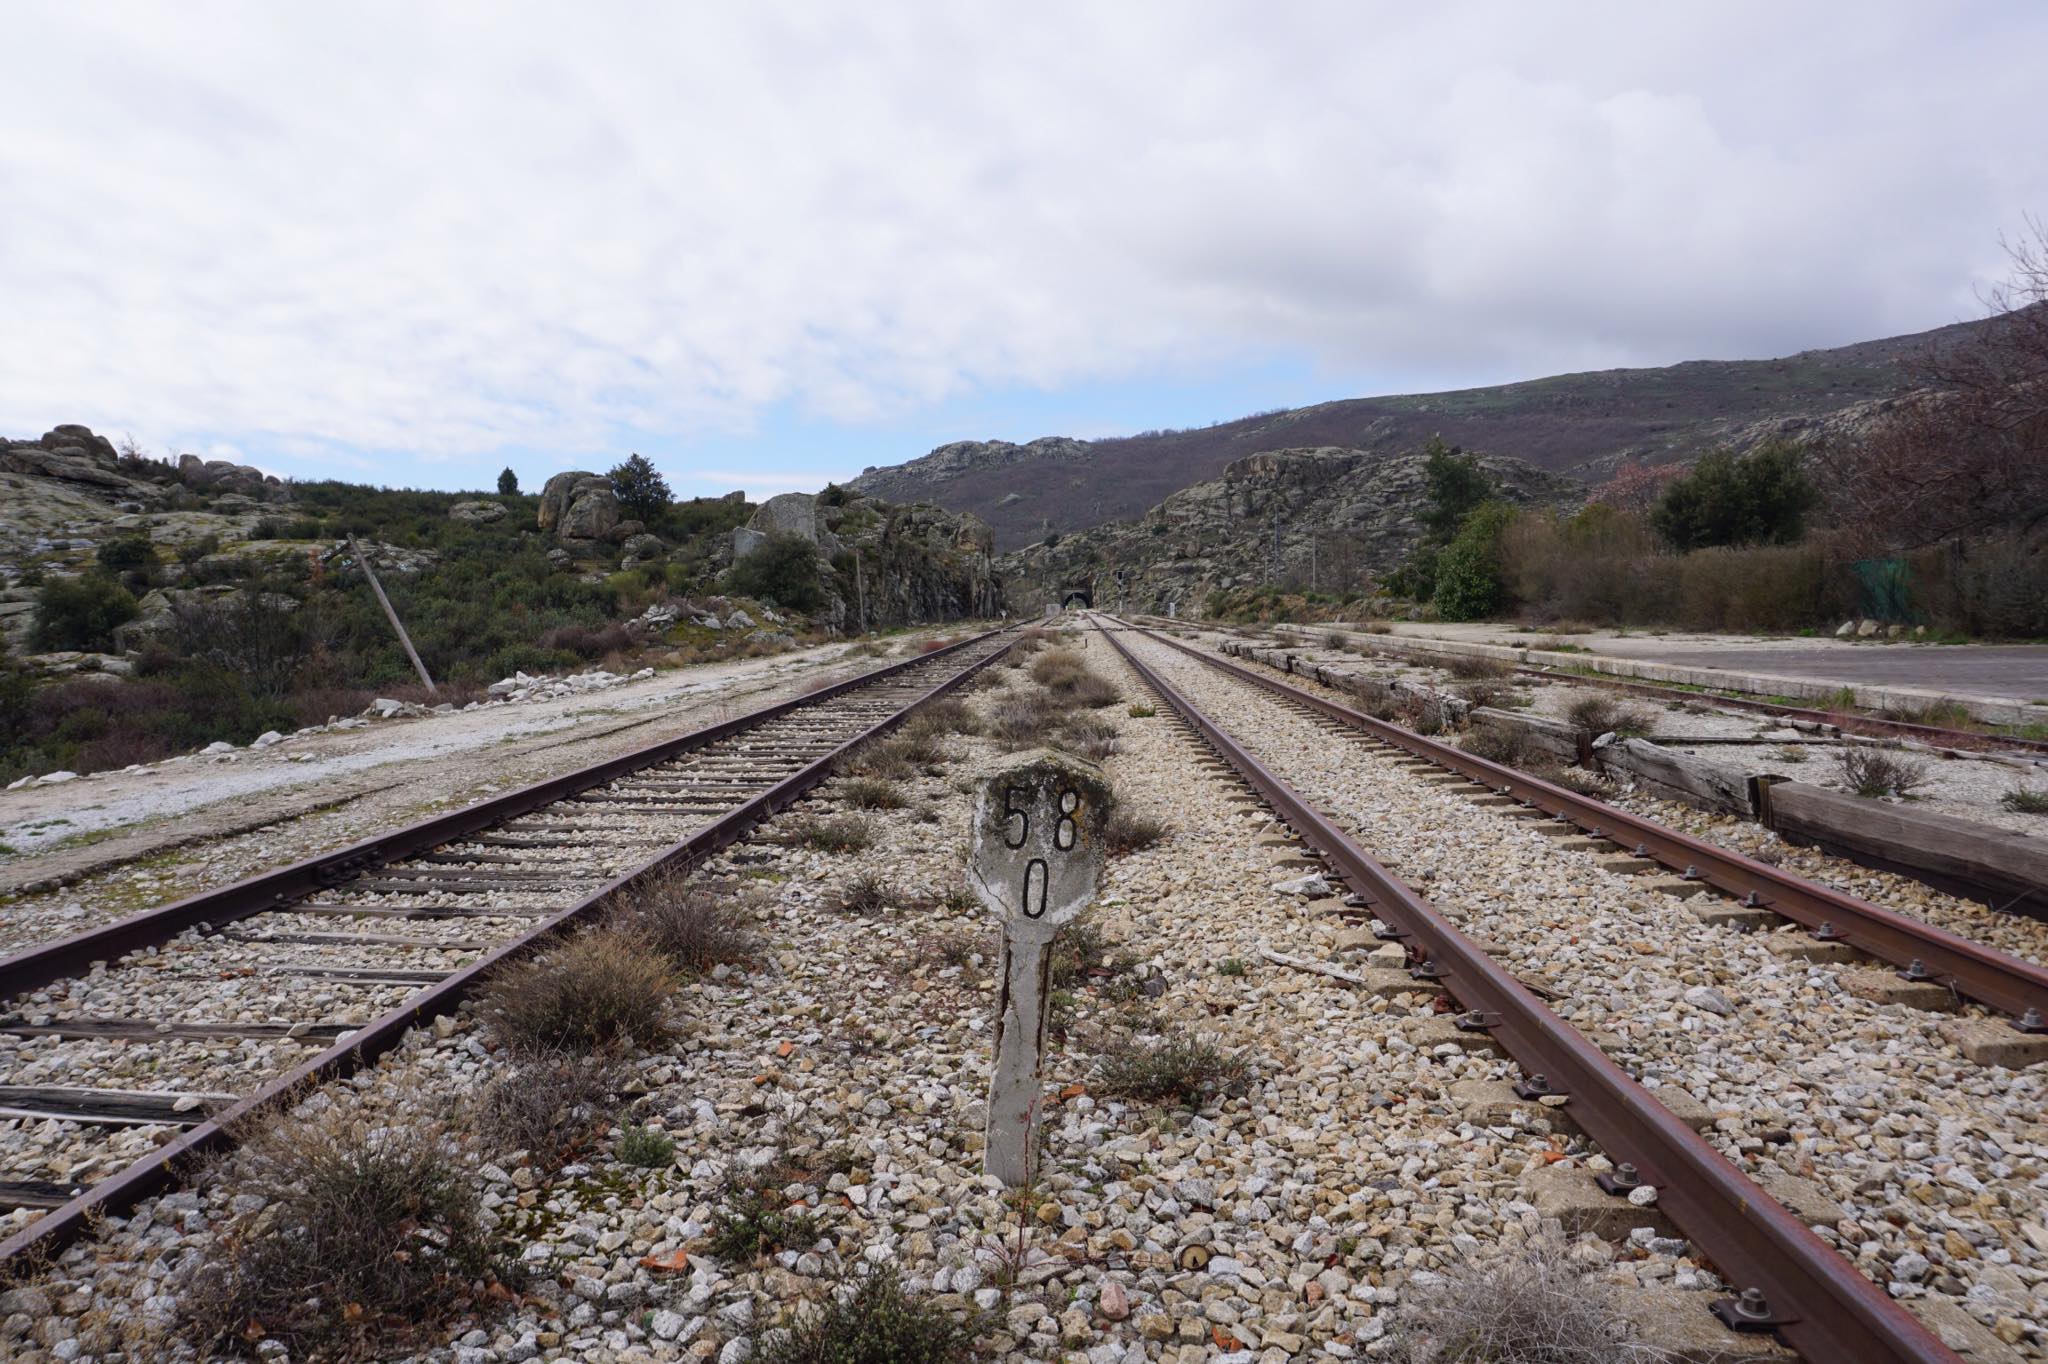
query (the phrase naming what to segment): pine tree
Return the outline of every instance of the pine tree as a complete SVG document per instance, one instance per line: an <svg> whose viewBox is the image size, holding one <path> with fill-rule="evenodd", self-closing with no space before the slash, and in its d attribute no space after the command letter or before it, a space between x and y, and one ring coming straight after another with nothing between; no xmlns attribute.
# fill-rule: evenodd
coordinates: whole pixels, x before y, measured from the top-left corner
<svg viewBox="0 0 2048 1364"><path fill-rule="evenodd" d="M498 493L502 496L507 496L517 494L519 490L517 474L508 466L498 475L497 486Z"/></svg>
<svg viewBox="0 0 2048 1364"><path fill-rule="evenodd" d="M654 524L672 503L672 493L664 478L645 457L635 453L607 473L613 489L620 503L632 517L650 525Z"/></svg>

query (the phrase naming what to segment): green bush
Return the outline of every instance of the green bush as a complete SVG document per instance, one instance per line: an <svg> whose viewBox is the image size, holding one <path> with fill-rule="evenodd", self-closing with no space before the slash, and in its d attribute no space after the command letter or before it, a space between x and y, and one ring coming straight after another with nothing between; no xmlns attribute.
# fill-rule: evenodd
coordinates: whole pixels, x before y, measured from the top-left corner
<svg viewBox="0 0 2048 1364"><path fill-rule="evenodd" d="M95 556L99 564L112 572L117 573L141 568L153 562L154 556L150 539L145 535L131 535L107 541L98 547Z"/></svg>
<svg viewBox="0 0 2048 1364"><path fill-rule="evenodd" d="M1433 600L1443 621L1464 621L1485 618L1506 604L1501 545L1504 533L1517 514L1513 505L1490 501L1469 514L1454 540L1437 556Z"/></svg>
<svg viewBox="0 0 2048 1364"><path fill-rule="evenodd" d="M817 546L800 535L776 533L732 565L723 582L728 593L755 598L786 609L809 612L825 603Z"/></svg>
<svg viewBox="0 0 2048 1364"><path fill-rule="evenodd" d="M112 647L113 630L138 614L135 598L113 578L97 571L73 578L52 578L38 593L32 631L33 642L39 650L103 651Z"/></svg>
<svg viewBox="0 0 2048 1364"><path fill-rule="evenodd" d="M1739 457L1724 449L1703 455L1690 472L1671 483L1650 513L1651 525L1675 548L1682 551L1711 547L1794 543L1803 536L1806 515L1820 502L1818 492L1803 471L1800 451L1788 443L1772 440Z"/></svg>

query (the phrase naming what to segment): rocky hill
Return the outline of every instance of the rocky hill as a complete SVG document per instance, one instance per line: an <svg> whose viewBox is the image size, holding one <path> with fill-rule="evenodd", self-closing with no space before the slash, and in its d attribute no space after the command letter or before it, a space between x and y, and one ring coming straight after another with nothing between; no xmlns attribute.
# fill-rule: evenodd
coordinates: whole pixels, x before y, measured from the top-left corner
<svg viewBox="0 0 2048 1364"><path fill-rule="evenodd" d="M1264 452L1227 464L1221 477L1175 492L1140 518L1051 537L996 560L1014 605L1029 612L1084 591L1096 605L1156 612L1192 613L1211 592L1272 582L1339 592L1365 586L1368 577L1398 565L1422 536L1425 456L1416 451L1386 452L1322 447ZM1500 482L1503 497L1527 505L1571 506L1583 499L1584 485L1518 460L1482 455L1479 463Z"/></svg>
<svg viewBox="0 0 2048 1364"><path fill-rule="evenodd" d="M1516 458L1585 483L1601 481L1621 460L1684 461L1720 444L1743 444L1862 412L1912 390L1904 361L1957 343L1985 324L1976 323L1763 361L1694 361L1660 368L1608 370L1444 393L1352 399L1255 416L1204 428L1095 441L1049 438L1022 444L957 441L902 465L867 470L849 486L893 501L924 501L975 514L993 526L999 548L1014 549L1044 537L1138 515L1176 490L1222 476L1227 465L1261 451L1332 447L1385 453L1416 449L1433 433L1458 446Z"/></svg>

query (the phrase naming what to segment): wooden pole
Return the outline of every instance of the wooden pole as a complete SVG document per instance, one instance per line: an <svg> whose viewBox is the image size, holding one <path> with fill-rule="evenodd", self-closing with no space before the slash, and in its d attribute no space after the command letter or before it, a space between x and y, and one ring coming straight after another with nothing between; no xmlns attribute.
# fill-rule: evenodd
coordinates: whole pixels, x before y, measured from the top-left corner
<svg viewBox="0 0 2048 1364"><path fill-rule="evenodd" d="M363 553L354 536L350 535L348 541L350 548L367 579L409 658L430 695L438 694L427 669L415 649L399 617L387 597L367 556Z"/></svg>

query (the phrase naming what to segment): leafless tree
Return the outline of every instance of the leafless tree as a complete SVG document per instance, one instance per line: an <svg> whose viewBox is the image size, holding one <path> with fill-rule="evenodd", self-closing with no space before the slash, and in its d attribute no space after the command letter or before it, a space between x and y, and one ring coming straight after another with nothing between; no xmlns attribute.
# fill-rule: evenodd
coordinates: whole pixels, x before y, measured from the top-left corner
<svg viewBox="0 0 2048 1364"><path fill-rule="evenodd" d="M1925 387L1902 401L1864 436L1820 444L1811 453L1838 520L1872 547L1903 549L1982 532L2001 531L2030 535L2048 525L2048 226L2030 217L2025 236L2006 242L2011 277L1985 295L1992 316L1970 339L1923 353L1909 368Z"/></svg>

